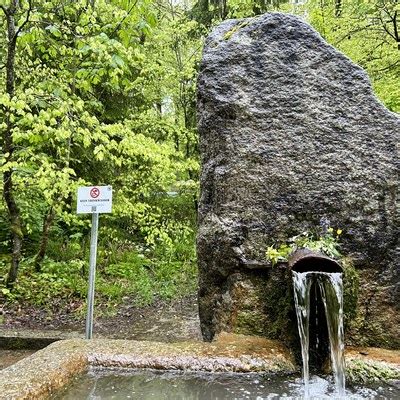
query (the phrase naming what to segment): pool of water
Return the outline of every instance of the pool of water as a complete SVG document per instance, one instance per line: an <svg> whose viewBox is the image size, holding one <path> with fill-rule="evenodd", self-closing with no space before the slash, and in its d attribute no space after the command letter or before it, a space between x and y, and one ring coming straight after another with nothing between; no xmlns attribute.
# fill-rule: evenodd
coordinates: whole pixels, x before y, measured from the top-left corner
<svg viewBox="0 0 400 400"><path fill-rule="evenodd" d="M93 369L86 375L80 378L64 391L53 398L59 400L101 399L180 400L248 400L279 399L283 398L292 399L303 399L303 388L301 380L294 377L273 377L259 374L197 373L156 371L152 370L128 370L130 371ZM346 389L345 399L400 399L400 389L393 386L377 386L368 388L354 387ZM313 375L310 381L310 399L329 399L340 398L335 395L333 382Z"/></svg>

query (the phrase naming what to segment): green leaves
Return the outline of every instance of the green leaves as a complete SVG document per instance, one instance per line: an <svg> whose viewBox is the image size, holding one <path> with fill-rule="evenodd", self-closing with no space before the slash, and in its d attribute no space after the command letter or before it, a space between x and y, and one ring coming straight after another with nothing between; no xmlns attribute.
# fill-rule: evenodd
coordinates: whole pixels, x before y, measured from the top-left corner
<svg viewBox="0 0 400 400"><path fill-rule="evenodd" d="M288 239L286 243L280 244L278 248L273 245L268 247L266 251L266 259L270 261L273 266L280 262L287 262L290 255L299 249L304 248L317 252L322 253L329 257L336 259L343 258L339 250L340 245L339 242L339 238L342 233L341 229L334 230L333 228L330 228L323 234L316 235L308 232L304 232L298 235Z"/></svg>
<svg viewBox="0 0 400 400"><path fill-rule="evenodd" d="M274 246L269 246L266 251L266 256L267 260L271 261L272 266L274 266L279 262L286 262L288 259L289 255L293 252L293 248L285 244L279 246L279 248L275 248Z"/></svg>
<svg viewBox="0 0 400 400"><path fill-rule="evenodd" d="M85 0L35 2L29 22L18 37L16 63L17 86L13 98L5 94L5 76L0 68L0 129L4 129L6 117L2 110L7 109L13 124L12 132L15 149L11 160L7 154L0 154L1 172L12 171L17 202L21 210L27 246L25 254L31 256L36 253L43 236L43 220L50 210L55 215L49 241L49 256L36 283L37 289L42 285L60 289L60 282L71 286L71 292L79 293L83 280L76 276L71 284L67 273L78 275L84 261L89 222L88 217L75 215L75 194L78 186L93 184L111 184L114 191L113 214L105 216L102 222L123 246L114 251L123 253L137 244L146 247L160 263L161 268L150 275L144 265L139 270L144 282L156 277L160 280L155 287L148 285L149 298L163 287L162 278L173 281L166 292L171 293L179 286L179 279L187 279L179 271L190 267L190 277L194 274L194 259L195 201L198 190L198 170L197 141L194 105L196 77L202 42L198 24L188 19L181 4L165 6L150 0L140 0L136 2L97 0L93 9ZM44 290L41 295L31 292L27 277L20 277L21 295L45 303L53 292ZM0 14L0 56L5 46L4 15ZM67 262L78 262L69 272L61 259L63 251L72 254ZM0 233L3 252L8 252L8 233L4 228ZM0 217L6 220L4 208L0 207ZM173 262L175 273L167 272ZM109 288L110 296L118 290ZM117 256L115 270L120 267Z"/></svg>
<svg viewBox="0 0 400 400"><path fill-rule="evenodd" d="M60 38L62 35L61 31L55 26L54 25L50 25L45 28L47 30L57 38Z"/></svg>
<svg viewBox="0 0 400 400"><path fill-rule="evenodd" d="M398 46L400 37L398 36L397 27L400 22L399 6L397 0L390 0L364 1L352 0L345 3L340 3L332 1L322 2L315 0L310 0L305 5L310 22L328 42L341 50L355 62L366 69L372 81L374 89L379 97L390 110L399 112L400 108L398 82L400 74L400 64L398 55L399 51Z"/></svg>

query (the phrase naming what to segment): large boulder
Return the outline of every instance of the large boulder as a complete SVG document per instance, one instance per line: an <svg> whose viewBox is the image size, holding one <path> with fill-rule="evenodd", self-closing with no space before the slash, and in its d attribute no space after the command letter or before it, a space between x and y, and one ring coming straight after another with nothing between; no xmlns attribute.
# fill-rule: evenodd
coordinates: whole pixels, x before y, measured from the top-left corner
<svg viewBox="0 0 400 400"><path fill-rule="evenodd" d="M357 308L352 321L347 321L347 341L351 343L399 347L399 314L396 308L399 301L399 164L398 149L400 126L400 117L386 109L374 95L366 73L346 57L324 41L319 34L298 17L277 13L272 13L255 18L225 21L213 30L206 42L198 83L198 112L202 169L199 211L199 230L197 242L199 266L199 306L202 331L205 339L210 341L220 330L291 340L297 335L291 288L291 276L285 264L271 268L265 256L267 245L282 242L302 232L313 232L323 225L343 229L342 252L351 259L359 279L359 287L349 291L359 299L349 299Z"/></svg>

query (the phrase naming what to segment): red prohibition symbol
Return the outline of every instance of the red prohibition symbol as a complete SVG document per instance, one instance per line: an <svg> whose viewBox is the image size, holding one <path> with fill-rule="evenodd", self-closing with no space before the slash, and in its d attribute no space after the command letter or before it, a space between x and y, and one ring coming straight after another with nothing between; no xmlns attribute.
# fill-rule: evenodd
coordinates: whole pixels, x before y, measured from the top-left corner
<svg viewBox="0 0 400 400"><path fill-rule="evenodd" d="M96 187L95 187L91 189L90 192L90 196L93 198L97 198L100 194L100 190Z"/></svg>

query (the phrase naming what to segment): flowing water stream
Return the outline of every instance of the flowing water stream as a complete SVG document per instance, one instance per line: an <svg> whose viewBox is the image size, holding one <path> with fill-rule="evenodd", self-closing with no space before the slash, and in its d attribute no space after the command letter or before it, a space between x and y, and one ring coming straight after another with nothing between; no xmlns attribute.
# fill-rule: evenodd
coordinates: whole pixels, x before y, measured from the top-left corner
<svg viewBox="0 0 400 400"><path fill-rule="evenodd" d="M343 309L343 294L342 273L333 273L312 271L304 272L299 272L293 271L293 281L296 312L301 345L303 366L304 396L305 398L309 397L309 358L310 336L309 332L310 320L310 289L313 284L318 286L324 306L329 336L331 360L335 383L336 391L339 397L345 396L345 376L344 353Z"/></svg>

